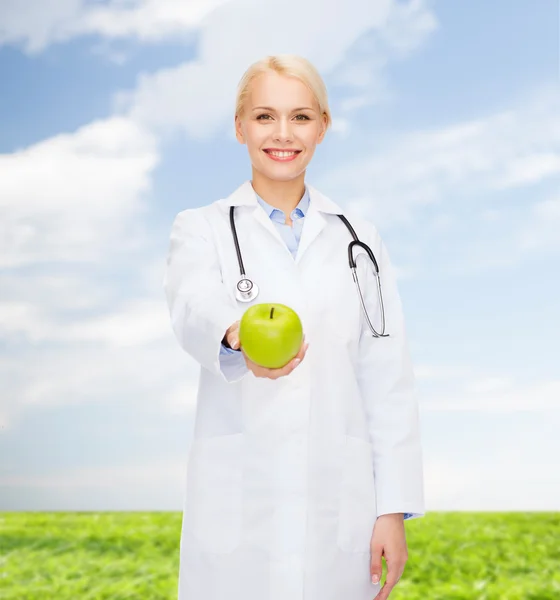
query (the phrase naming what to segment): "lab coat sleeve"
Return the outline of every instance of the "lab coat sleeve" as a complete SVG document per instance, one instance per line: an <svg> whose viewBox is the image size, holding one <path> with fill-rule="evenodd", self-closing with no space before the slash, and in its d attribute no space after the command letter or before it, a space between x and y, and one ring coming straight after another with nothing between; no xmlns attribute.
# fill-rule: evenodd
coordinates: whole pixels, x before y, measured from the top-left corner
<svg viewBox="0 0 560 600"><path fill-rule="evenodd" d="M370 438L373 450L373 466L376 485L377 515L404 513L404 520L425 516L423 473L423 459L420 432L419 408L416 397L415 378L407 341L403 311L394 271L386 247L375 231L369 244L379 264L382 295L385 307L386 330L390 337L378 338L373 336L363 315L358 358L358 382L364 400ZM376 331L381 331L381 314L376 283L371 262L365 261L366 285L360 283L370 318Z"/></svg>
<svg viewBox="0 0 560 600"><path fill-rule="evenodd" d="M172 329L182 348L204 368L228 382L238 381L249 372L241 352L237 356L221 353L222 340L229 326L241 318L242 314L235 302L228 294L222 281L217 252L212 241L210 228L205 216L197 209L187 209L177 215L172 225L169 250L163 285L170 314Z"/></svg>

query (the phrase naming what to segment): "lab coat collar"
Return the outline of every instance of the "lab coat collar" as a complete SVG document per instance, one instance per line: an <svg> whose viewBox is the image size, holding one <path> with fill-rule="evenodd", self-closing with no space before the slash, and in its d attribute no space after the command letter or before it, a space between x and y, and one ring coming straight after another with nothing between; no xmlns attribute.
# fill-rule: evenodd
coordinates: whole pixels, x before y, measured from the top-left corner
<svg viewBox="0 0 560 600"><path fill-rule="evenodd" d="M225 207L234 206L251 206L255 207L259 206L256 193L251 184L251 180L247 180L228 197L219 201L220 204ZM312 206L318 211L331 214L343 214L343 209L329 198L324 195L311 185L306 184L309 194L310 206Z"/></svg>
<svg viewBox="0 0 560 600"><path fill-rule="evenodd" d="M304 218L307 213L310 201L309 194L309 190L307 185L305 185L305 191L300 201L293 211L298 210ZM285 215L284 211L276 208L268 203L261 197L257 193L257 198L258 202L262 205L270 219L273 212L278 211L282 216L282 222L284 222Z"/></svg>

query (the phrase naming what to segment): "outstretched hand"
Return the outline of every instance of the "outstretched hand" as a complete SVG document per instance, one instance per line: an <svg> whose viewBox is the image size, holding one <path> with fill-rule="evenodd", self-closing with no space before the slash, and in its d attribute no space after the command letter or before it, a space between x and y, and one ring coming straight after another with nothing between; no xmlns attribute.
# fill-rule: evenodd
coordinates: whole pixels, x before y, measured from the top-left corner
<svg viewBox="0 0 560 600"><path fill-rule="evenodd" d="M309 344L305 342L305 334L304 334L301 346L296 356L284 366L280 368L267 368L254 363L245 353L239 341L239 325L240 321L236 321L226 332L226 339L232 349L236 350L240 349L245 359L248 369L257 377L273 379L289 375L295 369L305 356Z"/></svg>

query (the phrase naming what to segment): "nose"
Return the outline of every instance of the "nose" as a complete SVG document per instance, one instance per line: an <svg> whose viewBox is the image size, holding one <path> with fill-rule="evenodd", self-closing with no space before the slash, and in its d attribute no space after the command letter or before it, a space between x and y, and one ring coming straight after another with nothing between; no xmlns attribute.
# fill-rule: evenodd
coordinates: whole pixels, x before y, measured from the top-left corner
<svg viewBox="0 0 560 600"><path fill-rule="evenodd" d="M274 136L274 140L282 143L293 140L293 136L290 124L288 119L282 118L277 120L277 125L275 129Z"/></svg>

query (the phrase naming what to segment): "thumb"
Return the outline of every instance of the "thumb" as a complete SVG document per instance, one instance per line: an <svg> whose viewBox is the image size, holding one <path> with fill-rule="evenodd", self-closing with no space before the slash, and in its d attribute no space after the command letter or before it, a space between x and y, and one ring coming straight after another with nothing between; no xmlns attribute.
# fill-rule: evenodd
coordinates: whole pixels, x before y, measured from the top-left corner
<svg viewBox="0 0 560 600"><path fill-rule="evenodd" d="M376 551L375 553L372 552L371 562L370 567L370 571L371 579L373 584L378 584L381 580L383 568L382 567L382 556L380 551Z"/></svg>
<svg viewBox="0 0 560 600"><path fill-rule="evenodd" d="M230 345L233 349L238 349L239 345L239 325L240 321L236 321L231 327L231 331L229 336L228 337L228 341Z"/></svg>

